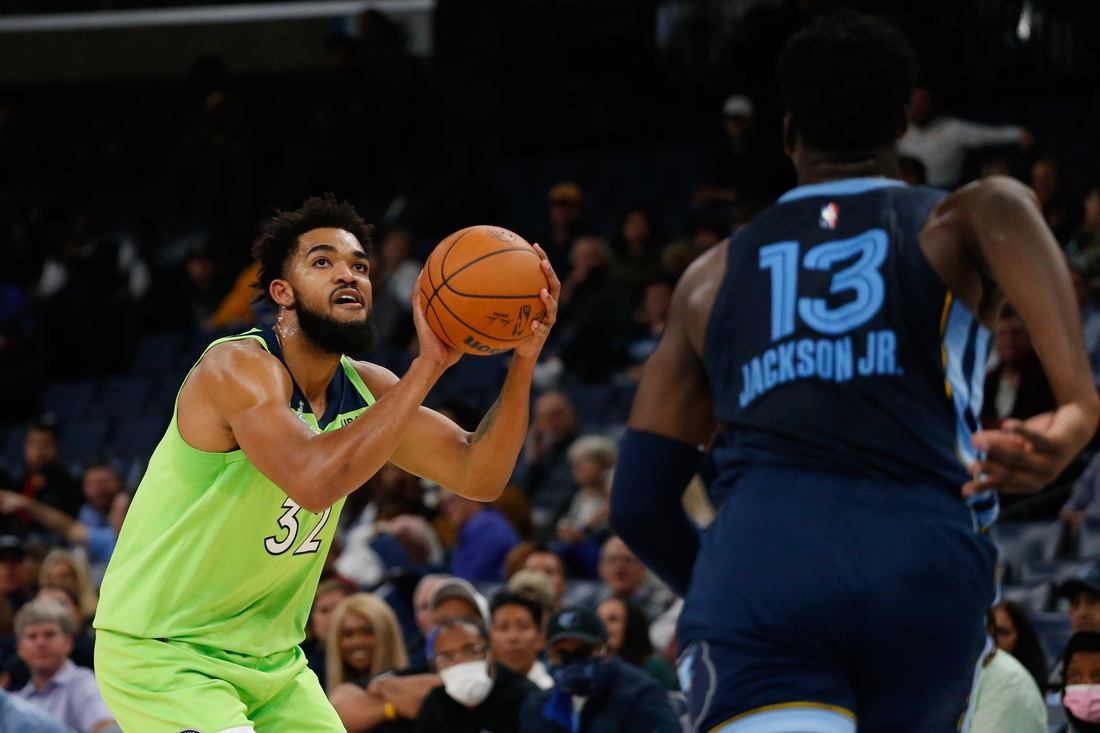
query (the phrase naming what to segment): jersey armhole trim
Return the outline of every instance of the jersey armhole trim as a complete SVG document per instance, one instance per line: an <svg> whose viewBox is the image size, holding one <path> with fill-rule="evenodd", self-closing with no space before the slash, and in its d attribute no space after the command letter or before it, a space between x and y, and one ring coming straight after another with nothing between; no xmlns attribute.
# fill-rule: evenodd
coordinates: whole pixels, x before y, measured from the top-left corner
<svg viewBox="0 0 1100 733"><path fill-rule="evenodd" d="M372 406L377 401L348 357L342 355L341 362L346 375L358 392L365 400L368 408Z"/></svg>

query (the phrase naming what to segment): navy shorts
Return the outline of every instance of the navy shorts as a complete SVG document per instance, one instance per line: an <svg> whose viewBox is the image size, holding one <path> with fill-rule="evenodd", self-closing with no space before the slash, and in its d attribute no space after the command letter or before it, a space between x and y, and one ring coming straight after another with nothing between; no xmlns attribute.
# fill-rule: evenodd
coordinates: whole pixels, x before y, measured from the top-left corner
<svg viewBox="0 0 1100 733"><path fill-rule="evenodd" d="M976 665L987 642L985 620L997 589L998 553L994 544L977 528L965 503L933 487L904 487L869 480L788 469L755 469L737 480L703 538L678 631L683 651L679 673L689 700L696 731L734 733L781 730L833 733L881 731L951 733L960 730L976 678Z"/></svg>

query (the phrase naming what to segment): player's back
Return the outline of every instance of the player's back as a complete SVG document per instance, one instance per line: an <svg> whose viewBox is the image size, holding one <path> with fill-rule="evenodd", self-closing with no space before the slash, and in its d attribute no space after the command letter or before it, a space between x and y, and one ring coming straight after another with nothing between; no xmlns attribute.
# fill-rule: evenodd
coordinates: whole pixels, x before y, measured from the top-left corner
<svg viewBox="0 0 1100 733"><path fill-rule="evenodd" d="M965 464L974 457L969 437L977 427L989 333L954 299L920 250L919 233L942 192L880 178L858 178L794 188L730 240L726 273L709 317L703 356L714 396L715 411L727 434L715 453L721 472L717 485L727 488L748 466L779 465L874 478L901 484L939 485L955 492L967 479Z"/></svg>

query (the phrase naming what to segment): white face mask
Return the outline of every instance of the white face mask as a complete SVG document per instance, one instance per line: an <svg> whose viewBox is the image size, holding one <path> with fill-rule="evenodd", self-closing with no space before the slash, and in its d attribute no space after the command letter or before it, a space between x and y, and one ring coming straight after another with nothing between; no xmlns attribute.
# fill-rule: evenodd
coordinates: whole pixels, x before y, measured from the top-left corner
<svg viewBox="0 0 1100 733"><path fill-rule="evenodd" d="M438 673L443 682L446 693L457 702L467 707L476 707L484 701L492 690L494 683L488 672L488 660L476 660L457 664L443 670Z"/></svg>

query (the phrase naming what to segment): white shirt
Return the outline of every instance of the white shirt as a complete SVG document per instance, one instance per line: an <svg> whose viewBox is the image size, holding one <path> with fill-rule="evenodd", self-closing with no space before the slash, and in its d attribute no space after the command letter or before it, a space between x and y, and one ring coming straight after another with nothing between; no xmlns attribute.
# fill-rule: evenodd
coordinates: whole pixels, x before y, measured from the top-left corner
<svg viewBox="0 0 1100 733"><path fill-rule="evenodd" d="M1033 677L1011 654L997 650L986 666L981 670L969 729L970 733L1047 733L1047 706Z"/></svg>
<svg viewBox="0 0 1100 733"><path fill-rule="evenodd" d="M555 684L553 677L550 675L545 666L540 660L536 660L527 675L527 679L533 683L541 690L547 690L553 688Z"/></svg>
<svg viewBox="0 0 1100 733"><path fill-rule="evenodd" d="M950 188L958 184L967 151L987 145L1019 143L1025 131L1021 126L992 126L951 117L941 116L922 129L911 124L899 142L899 153L920 160L926 168L926 179L929 186L940 188Z"/></svg>

